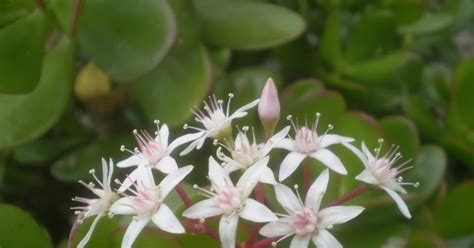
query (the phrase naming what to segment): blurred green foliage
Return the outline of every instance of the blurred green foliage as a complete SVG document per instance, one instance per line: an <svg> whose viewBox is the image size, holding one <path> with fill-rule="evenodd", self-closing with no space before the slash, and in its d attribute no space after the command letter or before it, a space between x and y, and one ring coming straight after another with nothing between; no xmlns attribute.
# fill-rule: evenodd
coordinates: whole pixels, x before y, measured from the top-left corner
<svg viewBox="0 0 474 248"><path fill-rule="evenodd" d="M189 110L214 91L220 98L232 91L236 96L234 106L258 98L266 78L272 76L279 85L283 116L290 113L301 120L313 118L315 112L322 112L321 127L333 123L336 132L356 138L357 146L363 140L373 149L381 136L389 144L399 144L404 157L413 159L413 168L406 177L422 185L407 196L414 217L411 221L402 220L389 198L376 192L352 201L367 207L367 211L353 223L333 231L349 247L472 247L474 231L473 207L474 141L474 2L470 0L261 0L257 1L245 0L90 0L2 0L0 4L0 131L0 200L7 204L0 204L0 247L51 247L52 243L64 246L72 220L70 197L83 190L74 183L88 177L88 170L99 165L100 157L111 157L118 160L126 156L118 151L121 144L132 144L130 132L133 128L151 128L152 120L159 119L173 127L177 137L182 125L193 116ZM177 239L149 229L137 240L136 247L148 247L157 239L163 247L217 247L216 242L205 237L182 235ZM90 247L117 247L123 228L115 220L107 220L100 223L90 243ZM349 177L340 178L338 185L328 191L327 199L334 199L357 186L352 177L363 168L353 155L340 149L341 157L349 172ZM199 168L192 178L205 177L206 159L198 155L187 159ZM256 126L260 125L254 113L245 120ZM87 228L87 222L81 227L80 236Z"/></svg>

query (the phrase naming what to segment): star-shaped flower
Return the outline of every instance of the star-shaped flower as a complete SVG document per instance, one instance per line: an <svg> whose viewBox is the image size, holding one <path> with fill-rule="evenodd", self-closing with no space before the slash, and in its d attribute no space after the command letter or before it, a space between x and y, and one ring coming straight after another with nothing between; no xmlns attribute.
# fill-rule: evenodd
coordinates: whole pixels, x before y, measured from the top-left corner
<svg viewBox="0 0 474 248"><path fill-rule="evenodd" d="M321 200L326 191L329 178L329 172L326 168L311 186L308 190L304 204L299 196L295 194L288 187L282 184L277 184L275 188L277 200L283 207L288 214L282 218L267 224L261 228L260 234L266 237L283 237L278 241L273 244L275 245L280 241L290 236L294 235L289 248L301 248L308 247L310 240L319 248L333 248L342 247L338 240L328 231L334 225L344 223L358 216L365 208L357 206L337 206L320 209Z"/></svg>
<svg viewBox="0 0 474 248"><path fill-rule="evenodd" d="M392 146L386 154L380 157L380 153L383 140L379 139L379 147L375 149L375 157L368 149L364 142L362 142L362 151L350 144L342 144L351 150L361 161L366 168L355 178L366 183L378 186L388 193L390 197L394 200L402 214L407 218L411 218L410 212L406 204L398 193L407 194L406 190L401 185L411 185L418 188L419 182L413 183L403 182L403 178L399 176L402 172L412 168L411 166L407 167L406 166L411 160L406 161L395 167L393 167L402 157L398 151L398 147Z"/></svg>
<svg viewBox="0 0 474 248"><path fill-rule="evenodd" d="M211 190L206 190L195 185L195 187L201 190L206 197L210 198L197 203L184 211L183 216L194 219L203 219L214 216L221 215L219 226L219 234L222 246L225 248L231 248L235 247L236 239L236 233L239 217L255 222L267 222L277 220L277 216L265 206L255 200L249 198L250 195L260 178L268 161L268 158L249 168L241 177L236 185L233 184L229 176L223 168L211 156L209 159L209 179L211 183Z"/></svg>
<svg viewBox="0 0 474 248"><path fill-rule="evenodd" d="M147 132L143 130L142 131L134 130L133 132L138 144L138 148L135 148L134 151L129 150L122 146L120 150L129 152L133 155L126 159L117 163L117 166L122 168L124 167L137 166L135 170L129 175L126 181L124 181L118 191L122 192L138 179L152 177L151 172L151 168L157 169L166 174L173 172L178 169L175 159L170 156L174 149L183 144L195 139L198 136L194 134L185 135L178 138L169 144L168 145L169 134L169 130L166 124L159 125L159 121L155 121L157 127L157 131L154 138Z"/></svg>
<svg viewBox="0 0 474 248"><path fill-rule="evenodd" d="M200 149L207 138L218 139L224 138L232 134L231 122L235 119L243 117L247 115L246 111L254 107L259 103L259 99L253 101L237 109L234 113L230 114L230 104L233 94L229 94L229 100L224 108L223 100L217 100L215 95L210 96L208 102L204 101L204 111L196 108L193 112L195 116L196 121L202 124L203 128L186 125L183 127L186 129L193 129L197 131L197 138L186 147L179 155L186 155L194 149Z"/></svg>
<svg viewBox="0 0 474 248"><path fill-rule="evenodd" d="M86 204L86 206L72 207L72 209L76 210L74 214L78 215L78 219L79 223L82 223L84 219L94 216L96 216L84 238L80 242L77 247L84 247L87 243L91 237L97 223L103 216L107 215L112 204L119 198L117 194L112 190L110 184L112 177L114 165L111 158L108 165L105 159L102 159L102 181L99 180L95 174L95 170L90 170L90 174L92 174L95 180L102 188L96 188L96 185L92 182L88 184L82 181L79 182L94 193L98 198L91 199L79 197L75 197L71 200Z"/></svg>
<svg viewBox="0 0 474 248"><path fill-rule="evenodd" d="M132 194L126 195L115 202L110 209L110 214L113 215L117 214L122 215L134 215L133 219L126 231L123 238L121 247L126 248L131 247L139 234L150 221L153 221L157 227L164 231L177 234L186 232L184 228L176 217L173 212L164 202L166 196L192 171L193 166L190 165L180 168L169 174L157 186L152 182L147 183L151 186L145 186L142 180L134 184L136 190L128 189Z"/></svg>
<svg viewBox="0 0 474 248"><path fill-rule="evenodd" d="M291 115L286 118L291 121L296 133L295 138L293 139L285 138L276 145L275 148L282 148L290 151L281 164L279 174L279 180L282 181L291 175L298 167L303 160L308 156L318 160L331 169L340 174L346 175L347 171L341 161L334 153L327 149L330 145L346 142L352 142L353 138L346 137L333 134L327 134L327 132L333 128L330 124L327 131L322 135L318 135L317 130L320 114L317 112L315 122L311 128L307 127L308 126L299 127L293 123Z"/></svg>

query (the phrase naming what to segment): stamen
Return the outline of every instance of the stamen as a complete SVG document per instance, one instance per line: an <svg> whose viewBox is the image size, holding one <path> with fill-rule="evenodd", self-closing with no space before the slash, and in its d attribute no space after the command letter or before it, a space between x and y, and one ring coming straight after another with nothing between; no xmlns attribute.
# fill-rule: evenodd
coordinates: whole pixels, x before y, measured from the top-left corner
<svg viewBox="0 0 474 248"><path fill-rule="evenodd" d="M225 116L227 117L229 116L230 108L231 99L235 96L231 93L229 93L228 96L229 98L227 103Z"/></svg>
<svg viewBox="0 0 474 248"><path fill-rule="evenodd" d="M299 190L298 192L299 187L298 184L295 184L294 187L297 197L301 205L304 206L304 204L300 195Z"/></svg>

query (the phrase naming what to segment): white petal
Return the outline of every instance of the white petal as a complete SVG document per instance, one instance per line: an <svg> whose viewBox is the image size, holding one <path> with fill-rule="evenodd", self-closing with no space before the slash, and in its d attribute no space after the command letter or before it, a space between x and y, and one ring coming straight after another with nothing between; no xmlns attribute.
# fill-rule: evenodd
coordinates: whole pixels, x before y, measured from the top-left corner
<svg viewBox="0 0 474 248"><path fill-rule="evenodd" d="M258 99L251 102L241 107L234 112L229 118L230 119L240 118L245 116L248 113L244 112L250 109L258 104L260 100Z"/></svg>
<svg viewBox="0 0 474 248"><path fill-rule="evenodd" d="M379 181L373 175L370 169L367 168L358 175L357 175L355 179L361 181L362 181L369 184L373 184L375 185L379 184Z"/></svg>
<svg viewBox="0 0 474 248"><path fill-rule="evenodd" d="M141 164L145 164L147 163L146 159L141 156L141 155L136 154L129 157L128 158L117 163L117 167L123 168L132 166L136 166Z"/></svg>
<svg viewBox="0 0 474 248"><path fill-rule="evenodd" d="M315 212L319 211L320 206L322 198L326 192L329 179L329 170L325 169L318 177L315 181L310 187L306 195L305 203L307 207L313 209Z"/></svg>
<svg viewBox="0 0 474 248"><path fill-rule="evenodd" d="M354 153L359 159L359 160L363 163L364 167L368 168L369 164L368 160L365 154L358 149L354 146L352 144L346 143L342 143L343 147L344 146Z"/></svg>
<svg viewBox="0 0 474 248"><path fill-rule="evenodd" d="M221 242L222 247L225 248L235 248L236 238L236 234L239 217L235 214L229 217L223 216L220 218L219 229L219 234Z"/></svg>
<svg viewBox="0 0 474 248"><path fill-rule="evenodd" d="M221 209L220 208L216 206L215 201L212 199L205 199L193 205L187 209L183 212L183 216L193 219L198 219L211 217L219 215L223 213Z"/></svg>
<svg viewBox="0 0 474 248"><path fill-rule="evenodd" d="M330 233L325 229L320 229L318 233L318 235L314 236L312 239L317 248L329 248L327 247L334 248L341 248L343 247L341 243Z"/></svg>
<svg viewBox="0 0 474 248"><path fill-rule="evenodd" d="M266 156L276 144L279 144L287 135L290 129L290 126L287 126L281 130L270 138L264 145L260 150L261 157L262 156ZM293 144L292 140L291 143L292 144Z"/></svg>
<svg viewBox="0 0 474 248"><path fill-rule="evenodd" d="M160 183L159 186L162 199L163 198L167 196L171 190L173 190L177 184L178 185L193 169L193 165L187 165L189 166L182 167L172 173L167 175Z"/></svg>
<svg viewBox="0 0 474 248"><path fill-rule="evenodd" d="M311 238L309 235L295 235L292 240L290 246L290 248L303 248L308 247L309 243L309 242Z"/></svg>
<svg viewBox="0 0 474 248"><path fill-rule="evenodd" d="M363 207L357 206L336 206L332 207L329 207L321 210L319 213L321 220L320 227L325 228L331 225L340 224L344 223L356 217L360 214L361 214L364 209Z"/></svg>
<svg viewBox="0 0 474 248"><path fill-rule="evenodd" d="M249 144L248 139L243 133L239 132L236 137L234 143L234 150L241 150L241 149L245 142L246 143Z"/></svg>
<svg viewBox="0 0 474 248"><path fill-rule="evenodd" d="M318 142L320 147L325 148L334 144L345 143L353 142L355 140L352 138L343 136L332 134L325 134L327 135L323 135L318 138Z"/></svg>
<svg viewBox="0 0 474 248"><path fill-rule="evenodd" d="M411 218L411 215L409 210L406 204L402 198L393 190L386 187L382 187L390 196L393 199L397 205L399 209L404 216L409 219Z"/></svg>
<svg viewBox="0 0 474 248"><path fill-rule="evenodd" d="M253 190L256 185L261 178L262 174L266 171L268 160L269 162L269 158L268 156L264 158L263 158L257 162L252 166L248 168L240 178L236 185L236 187L240 189L242 194L242 198L247 198Z"/></svg>
<svg viewBox="0 0 474 248"><path fill-rule="evenodd" d="M154 178L150 168L148 167L138 166L130 175L125 178L118 190L118 192L123 192L131 186L134 182L138 181L144 185L142 186L149 187L154 187L155 185Z"/></svg>
<svg viewBox="0 0 474 248"><path fill-rule="evenodd" d="M109 165L107 181L103 183L105 184L103 185L107 185L108 191L112 191L110 187L112 180L113 173L114 169L114 164L112 160L112 158L110 158L109 161Z"/></svg>
<svg viewBox="0 0 474 248"><path fill-rule="evenodd" d="M277 183L274 176L273 172L269 167L265 166L265 168L264 168L261 176L259 180L260 182L268 184L275 185Z"/></svg>
<svg viewBox="0 0 474 248"><path fill-rule="evenodd" d="M159 131L159 135L155 138L155 140L160 141L163 146L163 147L167 148L168 147L169 133L169 129L167 125L165 124L164 124L160 127Z"/></svg>
<svg viewBox="0 0 474 248"><path fill-rule="evenodd" d="M277 200L284 209L289 213L291 213L297 210L301 210L303 208L300 203L300 202L297 197L290 188L285 185L281 184L277 184L276 186L275 184L275 192L277 199Z"/></svg>
<svg viewBox="0 0 474 248"><path fill-rule="evenodd" d="M175 160L175 159L170 156L164 156L155 166L155 168L166 174L169 174L177 170L178 168L178 166Z"/></svg>
<svg viewBox="0 0 474 248"><path fill-rule="evenodd" d="M211 156L209 158L209 168L208 175L210 180L213 185L213 187L222 187L233 186L233 184L229 176L222 166Z"/></svg>
<svg viewBox="0 0 474 248"><path fill-rule="evenodd" d="M238 163L232 160L231 161L227 161L223 166L223 168L226 172L227 174L231 174L231 173L240 169L241 168Z"/></svg>
<svg viewBox="0 0 474 248"><path fill-rule="evenodd" d="M185 229L184 228L174 214L169 208L169 207L164 204L161 204L158 210L152 217L152 221L162 230L171 233L179 234L180 233L185 233Z"/></svg>
<svg viewBox="0 0 474 248"><path fill-rule="evenodd" d="M123 197L113 203L109 210L111 214L125 215L136 214L136 212L134 208L133 209L133 204L129 197Z"/></svg>
<svg viewBox="0 0 474 248"><path fill-rule="evenodd" d="M305 159L307 155L297 152L290 152L284 159L280 167L279 176L279 181L283 181L284 180L288 177L297 169L301 162Z"/></svg>
<svg viewBox="0 0 474 248"><path fill-rule="evenodd" d="M365 154L369 161L371 161L375 160L375 158L367 147L365 143L363 141L361 144L363 153Z"/></svg>
<svg viewBox="0 0 474 248"><path fill-rule="evenodd" d="M196 133L185 134L185 135L179 137L173 141L172 141L168 147L168 153L170 153L174 151L174 149L175 149L181 145L182 145L189 142L194 141L199 138L203 136L205 132L198 132ZM181 152L184 153L184 152L185 151ZM180 154L183 155L185 154Z"/></svg>
<svg viewBox="0 0 474 248"><path fill-rule="evenodd" d="M276 237L290 235L288 234L294 233L293 227L287 222L282 220L276 220L278 221L271 222L263 226L259 231L259 232L262 236L269 237Z"/></svg>
<svg viewBox="0 0 474 248"><path fill-rule="evenodd" d="M204 141L207 137L207 132L203 131L195 134L200 134L199 137L200 138L197 138L193 141L182 151L181 150L180 156L183 156L189 153L197 147L199 143L204 142ZM170 146L171 148L171 145Z"/></svg>
<svg viewBox="0 0 474 248"><path fill-rule="evenodd" d="M133 244L137 237L150 220L150 218L141 218L138 220L132 220L125 233L123 238L121 247L124 248L131 248Z"/></svg>
<svg viewBox="0 0 474 248"><path fill-rule="evenodd" d="M206 132L202 137L196 140L197 144L196 145L196 150L198 150L202 147L206 140L209 136L209 132Z"/></svg>
<svg viewBox="0 0 474 248"><path fill-rule="evenodd" d="M265 222L274 221L278 220L277 216L269 209L266 206L259 202L255 200L251 199L246 199L245 202L244 207L240 213L238 214L243 218L253 222Z"/></svg>
<svg viewBox="0 0 474 248"><path fill-rule="evenodd" d="M275 148L279 148L284 149L290 151L296 151L295 142L294 140L287 138L283 138L285 139L282 139L278 142L275 143L273 147Z"/></svg>
<svg viewBox="0 0 474 248"><path fill-rule="evenodd" d="M98 222L103 216L104 215L97 215L93 222L92 223L88 231L84 237L77 246L78 248L82 248L85 247L85 246L90 239L95 228Z"/></svg>
<svg viewBox="0 0 474 248"><path fill-rule="evenodd" d="M347 171L339 158L332 152L326 149L321 149L311 154L310 156L320 161L329 168L340 174L345 175L347 174Z"/></svg>

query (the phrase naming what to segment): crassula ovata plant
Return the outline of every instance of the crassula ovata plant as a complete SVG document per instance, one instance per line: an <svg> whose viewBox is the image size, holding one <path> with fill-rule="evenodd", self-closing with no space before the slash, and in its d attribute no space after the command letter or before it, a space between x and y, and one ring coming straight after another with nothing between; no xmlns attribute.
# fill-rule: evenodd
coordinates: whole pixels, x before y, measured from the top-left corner
<svg viewBox="0 0 474 248"><path fill-rule="evenodd" d="M78 247L86 247L97 223L104 216L115 217L119 215L131 215L122 240L122 247L131 247L146 225L176 235L188 232L200 235L208 235L218 240L223 248L261 248L280 245L281 241L291 237L290 248L306 248L312 243L317 247L343 247L330 230L363 214L364 206L348 206L343 204L359 195L370 186L384 190L394 201L402 214L407 218L411 218L410 212L401 195L407 193L403 185L418 186L418 183L405 183L400 174L410 168L402 159L397 147L392 146L387 153L382 154L382 139L374 155L362 141L360 151L353 138L330 133L332 126L321 132L318 126L321 115L315 112L315 123L300 125L288 115L291 124L275 131L280 117L280 106L277 89L270 78L263 89L261 97L231 112L231 93L227 103L213 95L204 104L203 109L192 110L199 125L185 125L185 130L195 130L171 141L169 127L156 121L157 130L153 136L146 131L133 131L139 147L133 149L121 148L131 154L128 158L117 163L117 168L134 167L125 178L112 180L114 163L103 160L102 181L97 178L93 169L91 173L100 187L92 183L80 182L97 196L91 199L77 197L72 199L84 205L73 208L77 216L77 226L86 218L95 217L89 230L79 243ZM361 186L326 205L321 204L332 176L350 176L361 182ZM207 170L209 186L193 185L194 189L205 197L193 203L182 186L183 179L194 169ZM216 146L216 153L208 156L208 164L181 165L178 158L201 148L207 140ZM331 148L338 145L352 151L365 167L358 176L349 175L342 161ZM258 113L263 125L265 140L259 140L255 129L246 126L233 128L232 120L245 117L258 104ZM167 206L166 197L173 190L177 191L187 208L180 216ZM300 194L298 185L286 186L285 182L299 168L305 168L304 199ZM318 160L326 167L317 178L308 180L306 171L312 163L303 164L303 160ZM248 230L247 240L237 239L238 226L242 221L254 226ZM275 147L281 152L288 151L281 162L271 158ZM281 209L269 203L274 194ZM111 180L117 184L116 190L112 188ZM208 225L207 221L215 221L217 225ZM295 135L289 134L292 128ZM182 145L186 147L177 152ZM158 183L157 178L163 178Z"/></svg>

